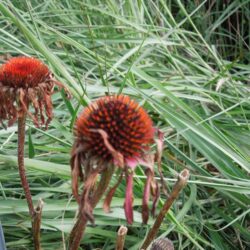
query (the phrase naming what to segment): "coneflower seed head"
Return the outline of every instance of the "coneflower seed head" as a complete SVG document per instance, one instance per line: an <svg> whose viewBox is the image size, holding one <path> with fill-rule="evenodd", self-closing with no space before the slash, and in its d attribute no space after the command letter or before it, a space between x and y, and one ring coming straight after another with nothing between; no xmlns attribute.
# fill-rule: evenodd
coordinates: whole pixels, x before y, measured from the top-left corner
<svg viewBox="0 0 250 250"><path fill-rule="evenodd" d="M50 72L47 66L37 59L36 58L22 57L16 57L12 58L1 67L0 74L0 81L4 87L5 86L16 88L26 88L35 87L40 83L42 83L46 81L49 76Z"/></svg>
<svg viewBox="0 0 250 250"><path fill-rule="evenodd" d="M1 102L0 109L0 123L3 124L3 120L9 120L8 125L10 126L15 122L18 117L23 117L27 113L37 127L38 126L45 124L45 113L47 117L46 126L47 127L53 116L52 111L53 107L52 105L51 96L53 93L54 86L56 85L60 88L64 88L68 92L62 84L54 79L47 66L37 59L28 57L13 57L0 67L0 98ZM29 110L30 103L34 108L34 113L32 114Z"/></svg>
<svg viewBox="0 0 250 250"><path fill-rule="evenodd" d="M147 149L147 145L153 141L154 132L151 119L143 108L139 106L139 104L132 100L127 96L121 95L116 96L109 96L101 98L85 109L76 122L76 134L77 138L84 146L85 151L89 152L90 156L104 159L108 161L112 159L112 155L105 145L103 139L99 134L92 131L96 129L102 129L107 133L109 142L115 149L123 155L124 159L129 159L139 157L142 153L144 149Z"/></svg>

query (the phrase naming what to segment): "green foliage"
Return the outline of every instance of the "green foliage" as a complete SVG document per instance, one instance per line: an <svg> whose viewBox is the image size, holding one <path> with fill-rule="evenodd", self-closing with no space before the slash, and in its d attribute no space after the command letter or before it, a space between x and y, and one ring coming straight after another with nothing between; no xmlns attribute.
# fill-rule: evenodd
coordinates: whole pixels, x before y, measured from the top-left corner
<svg viewBox="0 0 250 250"><path fill-rule="evenodd" d="M66 249L65 241L74 221L77 206L71 194L69 161L71 148L73 141L73 125L77 115L87 103L106 93L122 93L130 95L142 104L149 112L156 126L165 132L165 148L163 154L163 169L167 184L170 190L176 178L176 174L184 168L190 169L191 179L162 225L159 237L166 236L173 241L176 249L245 249L250 245L249 223L250 189L249 175L250 171L250 116L249 77L250 73L249 60L249 1L193 1L188 5L187 1L141 0L136 1L94 0L50 0L46 1L32 0L17 1L3 0L0 4L0 44L1 64L8 55L14 56L23 55L36 56L47 63L60 81L69 87L73 95L71 100L66 99L64 93L58 93L53 96L54 110L54 119L47 131L35 128L30 121L27 122L26 153L26 165L33 198L37 200L41 197L45 202L42 227L42 244L45 249ZM6 130L0 129L0 220L3 225L8 249L32 249L28 212L20 182L16 165L17 144L16 125ZM126 223L122 207L125 187L123 182L116 192L112 205L112 213L106 214L102 211L100 203L95 211L96 227L89 226L84 237L82 249L93 249L98 246L105 250L114 249L116 234L119 225ZM126 249L138 249L153 220L151 219L148 226L142 226L140 212L143 185L145 181L142 168L137 168L134 191L135 223L129 227L129 234L126 239ZM159 208L166 198L162 194Z"/></svg>

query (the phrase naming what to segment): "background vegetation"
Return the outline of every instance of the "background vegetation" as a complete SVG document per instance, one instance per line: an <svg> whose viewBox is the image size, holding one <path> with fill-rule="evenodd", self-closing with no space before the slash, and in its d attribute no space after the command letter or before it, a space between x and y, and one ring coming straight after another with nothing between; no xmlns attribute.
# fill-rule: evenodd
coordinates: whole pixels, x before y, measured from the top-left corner
<svg viewBox="0 0 250 250"><path fill-rule="evenodd" d="M108 93L124 93L139 101L149 112L156 126L165 132L165 147L163 155L163 172L170 191L177 173L184 168L190 169L191 179L162 225L160 237L168 237L173 241L176 249L250 249L250 224L249 220L250 202L250 183L249 179L250 165L250 99L249 95L250 67L249 63L250 25L250 0L219 1L111 0L1 0L0 5L0 51L2 64L9 56L27 55L38 57L50 66L57 78L71 89L73 97L69 102L61 92L53 96L55 118L47 131L35 128L31 122L27 122L26 153L26 166L34 200L42 197L45 202L42 226L42 244L45 249L66 249L65 240L69 232L76 214L77 205L71 194L69 159L73 140L72 129L77 115L88 102ZM3 225L8 249L32 249L29 217L16 166L17 143L16 126L0 130L0 219ZM125 187L123 182L116 193L112 205L112 213L106 214L101 210L101 203L94 212L96 219L96 227L89 226L84 237L82 249L113 249L118 226L126 223L122 207ZM142 168L137 168L134 188L135 200L135 223L129 227L129 234L126 239L126 247L131 250L138 249L153 220L151 219L148 226L141 226L140 206L142 195L142 188L145 181ZM165 198L161 196L159 208Z"/></svg>

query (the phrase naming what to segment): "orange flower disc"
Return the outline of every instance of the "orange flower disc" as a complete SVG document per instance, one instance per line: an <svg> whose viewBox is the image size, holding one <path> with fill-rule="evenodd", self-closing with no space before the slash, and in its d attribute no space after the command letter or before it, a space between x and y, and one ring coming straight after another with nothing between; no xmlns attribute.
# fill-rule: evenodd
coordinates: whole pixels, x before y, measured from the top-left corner
<svg viewBox="0 0 250 250"><path fill-rule="evenodd" d="M21 88L19 87L26 88L35 87L40 83L42 83L46 81L46 80L49 76L50 72L47 66L37 59L33 58L25 57L14 57L1 67L0 72L0 82L4 85L2 86L7 86L15 88Z"/></svg>
<svg viewBox="0 0 250 250"><path fill-rule="evenodd" d="M1 102L0 109L0 123L3 123L3 120L9 120L8 125L10 126L15 122L18 117L21 117L27 114L33 121L36 126L39 126L45 124L45 113L47 117L46 126L47 127L53 116L52 110L53 108L51 98L55 84L60 88L63 88L63 85L54 79L47 66L37 59L26 57L15 57L12 58L0 67L0 98ZM33 115L29 110L30 103L34 109Z"/></svg>
<svg viewBox="0 0 250 250"><path fill-rule="evenodd" d="M147 149L147 145L153 141L154 131L152 121L146 112L139 104L132 100L128 96L120 95L117 96L112 96L102 97L85 109L76 122L76 133L77 139L84 149L84 152L88 153L89 158L94 158L101 159L105 161L109 161L112 160L112 156L109 150L105 145L104 141L100 134L93 132L94 130L101 129L107 133L109 142L118 152L122 154L125 160L134 159L140 157L145 149Z"/></svg>

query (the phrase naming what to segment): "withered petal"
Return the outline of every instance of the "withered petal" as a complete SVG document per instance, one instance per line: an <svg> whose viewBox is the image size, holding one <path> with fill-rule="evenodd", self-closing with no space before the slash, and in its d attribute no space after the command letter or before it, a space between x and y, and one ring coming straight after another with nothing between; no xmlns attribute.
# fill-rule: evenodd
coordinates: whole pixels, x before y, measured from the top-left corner
<svg viewBox="0 0 250 250"><path fill-rule="evenodd" d="M128 224L132 224L133 222L133 172L132 170L129 174L127 170L126 177L126 190L124 206L125 214L127 221Z"/></svg>
<svg viewBox="0 0 250 250"><path fill-rule="evenodd" d="M153 173L148 167L145 171L146 176L147 176L145 185L144 190L143 198L142 203L142 220L144 224L148 224L147 223L149 216L149 210L148 205L150 197L150 190L151 184L153 177Z"/></svg>
<svg viewBox="0 0 250 250"><path fill-rule="evenodd" d="M156 208L159 200L160 194L160 189L158 184L154 179L154 177L151 182L151 194L153 198L153 202L151 212L152 216L154 217L156 212Z"/></svg>
<svg viewBox="0 0 250 250"><path fill-rule="evenodd" d="M107 213L111 212L110 211L110 205L114 194L117 188L121 182L123 178L123 171L122 171L116 184L111 188L107 194L103 204L103 210Z"/></svg>
<svg viewBox="0 0 250 250"><path fill-rule="evenodd" d="M110 143L108 139L108 134L102 129L90 129L91 132L99 133L101 135L104 142L104 144L109 151L113 157L113 158L116 163L116 165L122 168L124 167L124 158L122 154L116 150L115 149Z"/></svg>

